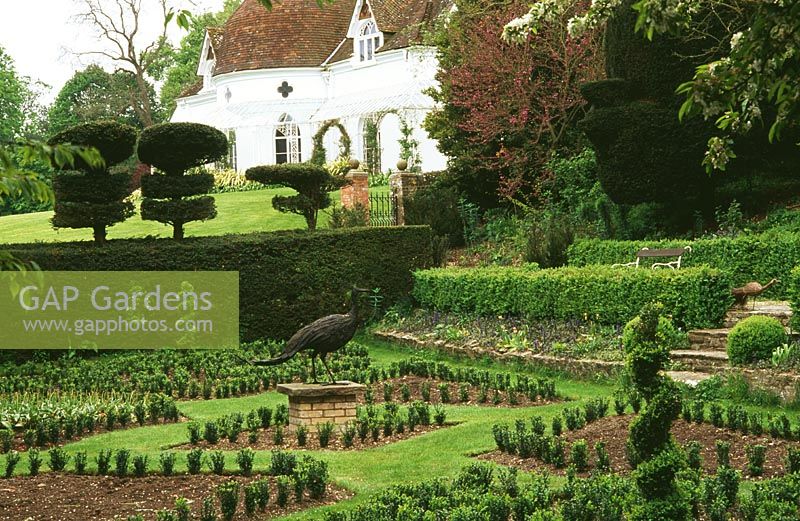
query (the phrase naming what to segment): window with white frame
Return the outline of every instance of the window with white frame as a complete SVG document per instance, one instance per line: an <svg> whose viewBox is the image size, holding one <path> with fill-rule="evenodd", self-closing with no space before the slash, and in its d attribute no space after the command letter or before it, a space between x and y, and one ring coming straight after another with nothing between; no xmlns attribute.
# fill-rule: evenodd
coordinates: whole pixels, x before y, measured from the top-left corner
<svg viewBox="0 0 800 521"><path fill-rule="evenodd" d="M359 34L355 42L355 54L358 58L358 62L366 62L374 60L375 54L382 44L382 35L378 30L374 21L370 20L363 22L359 30Z"/></svg>
<svg viewBox="0 0 800 521"><path fill-rule="evenodd" d="M300 163L302 155L302 146L299 127L290 115L284 113L279 120L275 133L275 152L276 164L295 163Z"/></svg>

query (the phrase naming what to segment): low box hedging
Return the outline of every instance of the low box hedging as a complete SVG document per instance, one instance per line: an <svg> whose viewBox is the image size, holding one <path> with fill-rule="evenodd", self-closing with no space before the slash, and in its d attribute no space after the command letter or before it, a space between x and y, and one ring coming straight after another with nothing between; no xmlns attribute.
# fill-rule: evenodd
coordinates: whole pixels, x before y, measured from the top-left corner
<svg viewBox="0 0 800 521"><path fill-rule="evenodd" d="M625 269L606 266L590 266L540 270L520 268L454 269L449 268L418 271L414 274L414 297L425 307L441 310L484 315L514 315L537 319L588 319L607 324L623 324L635 316L644 304L653 301L660 301L678 324L688 328L715 327L719 325L732 301L729 277L721 271L707 267L690 268L678 270Z"/></svg>
<svg viewBox="0 0 800 521"><path fill-rule="evenodd" d="M287 338L303 325L327 314L344 312L345 294L354 284L370 288L380 288L387 304L408 295L412 286L412 270L431 267L431 233L429 227L404 227L399 228L363 228L319 231L314 233L299 231L193 238L180 242L164 239L115 240L100 248L92 248L86 243L54 243L11 246L11 253L19 258L34 261L44 270L79 271L238 271L240 275L240 336L244 342L265 338Z"/></svg>
<svg viewBox="0 0 800 521"><path fill-rule="evenodd" d="M666 241L613 241L592 239L576 241L568 250L568 261L571 266L584 266L596 264L609 264L633 262L636 254L642 247L657 248L680 248L688 245L692 247L692 252L683 257L682 265L686 267L705 265L725 271L730 275L733 286L740 286L752 281L758 281L763 284L775 277L785 282L775 285L765 293L765 297L778 298L788 298L789 286L786 282L792 269L800 263L800 234L781 232L768 232L763 234L744 235L733 238L704 239L693 241L670 240ZM642 265L650 264L644 259Z"/></svg>

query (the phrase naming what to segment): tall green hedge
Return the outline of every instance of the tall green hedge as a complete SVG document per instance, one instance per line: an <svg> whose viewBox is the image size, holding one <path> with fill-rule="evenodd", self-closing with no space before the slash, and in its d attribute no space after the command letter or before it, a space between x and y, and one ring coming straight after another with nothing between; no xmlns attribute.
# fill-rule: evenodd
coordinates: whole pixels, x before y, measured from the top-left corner
<svg viewBox="0 0 800 521"><path fill-rule="evenodd" d="M519 268L457 269L433 269L414 273L414 297L425 307L441 310L489 315L507 314L537 319L588 319L607 324L622 324L634 317L644 304L653 301L660 301L678 324L689 328L714 327L719 325L732 301L729 278L718 270L706 267L677 270L622 269L605 266L593 266L582 268L571 267L543 270Z"/></svg>
<svg viewBox="0 0 800 521"><path fill-rule="evenodd" d="M734 238L703 239L694 241L631 241L581 240L573 244L568 250L568 263L572 266L585 266L593 264L613 264L633 261L637 252L643 247L656 248L673 248L691 246L692 252L683 257L683 266L688 267L706 265L725 271L731 278L733 286L740 286L752 281L769 282L773 277L783 281L769 289L765 296L772 298L787 298L789 293L788 280L792 269L800 263L800 234L781 232L768 232L764 234L745 235Z"/></svg>
<svg viewBox="0 0 800 521"><path fill-rule="evenodd" d="M431 266L431 233L429 227L403 227L399 228L364 228L307 232L284 232L192 238L181 241L146 239L112 241L104 249L87 249L86 243L35 244L14 246L12 252L16 257L37 262L43 270L90 271L240 271L240 336L244 342L264 338L287 338L303 325L327 314L345 312L345 294L354 284L369 288L380 288L388 303L409 295L412 285L412 270Z"/></svg>

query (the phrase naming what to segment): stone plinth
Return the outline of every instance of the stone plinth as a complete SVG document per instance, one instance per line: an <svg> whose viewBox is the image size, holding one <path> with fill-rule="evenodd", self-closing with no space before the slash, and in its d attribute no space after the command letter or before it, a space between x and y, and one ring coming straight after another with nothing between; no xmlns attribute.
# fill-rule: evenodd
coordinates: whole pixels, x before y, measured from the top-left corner
<svg viewBox="0 0 800 521"><path fill-rule="evenodd" d="M345 177L352 182L351 184L344 186L341 191L341 201L343 208L350 209L358 207L362 207L368 212L370 208L369 189L369 176L367 172L359 170L352 170Z"/></svg>
<svg viewBox="0 0 800 521"><path fill-rule="evenodd" d="M313 432L319 424L331 422L340 427L349 422L356 420L356 410L359 397L365 392L365 385L349 382L341 382L334 385L304 384L282 384L277 386L277 391L288 396L289 400L289 431L295 431L298 425L303 425Z"/></svg>

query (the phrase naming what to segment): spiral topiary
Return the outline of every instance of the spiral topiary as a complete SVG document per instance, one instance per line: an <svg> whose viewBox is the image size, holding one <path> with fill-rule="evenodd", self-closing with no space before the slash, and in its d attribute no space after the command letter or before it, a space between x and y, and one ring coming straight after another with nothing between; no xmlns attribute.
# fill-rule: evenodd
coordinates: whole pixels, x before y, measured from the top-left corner
<svg viewBox="0 0 800 521"><path fill-rule="evenodd" d="M92 166L76 155L72 169L59 171L54 175L53 186L56 199L54 215L52 221L54 228L92 228L95 242L102 245L106 240L107 228L125 220L133 214L133 204L125 200L130 192L131 177L130 172L121 171L112 173L111 169L132 156L138 132L131 126L111 121L100 121L75 126L58 133L47 142L51 145L66 144L96 148L104 160L104 165Z"/></svg>
<svg viewBox="0 0 800 521"><path fill-rule="evenodd" d="M180 241L184 236L184 225L189 222L213 219L217 215L214 198L205 195L214 187L213 174L203 173L184 176L187 170L219 160L228 153L228 141L223 133L210 126L192 123L166 123L151 127L142 132L138 147L138 154L141 161L152 165L163 173L142 178L142 219L160 222L173 226L173 238Z"/></svg>

